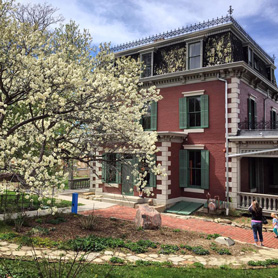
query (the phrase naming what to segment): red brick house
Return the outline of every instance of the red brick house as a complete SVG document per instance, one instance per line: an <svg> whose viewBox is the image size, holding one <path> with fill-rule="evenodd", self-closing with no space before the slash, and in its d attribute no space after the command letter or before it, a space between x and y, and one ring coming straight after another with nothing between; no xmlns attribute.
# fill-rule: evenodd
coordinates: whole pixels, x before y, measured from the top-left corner
<svg viewBox="0 0 278 278"><path fill-rule="evenodd" d="M148 184L156 203L169 205L182 200L205 203L208 192L212 196L218 195L221 200L226 200L227 194L234 208L246 208L254 197L258 198L265 210L273 211L278 209L278 124L277 120L278 104L278 90L274 74L275 67L274 61L244 30L231 15L218 19L183 28L113 48L117 56L127 56L144 61L146 67L140 78L145 87L155 84L164 98L157 103L150 104L149 114L141 121L146 131L157 131L159 152L155 159L166 169L167 177L154 177L150 172ZM133 195L139 195L131 181L124 178L129 175L128 170L124 167L107 180L107 170L97 163L96 170L101 178L92 178L92 183L98 193Z"/></svg>

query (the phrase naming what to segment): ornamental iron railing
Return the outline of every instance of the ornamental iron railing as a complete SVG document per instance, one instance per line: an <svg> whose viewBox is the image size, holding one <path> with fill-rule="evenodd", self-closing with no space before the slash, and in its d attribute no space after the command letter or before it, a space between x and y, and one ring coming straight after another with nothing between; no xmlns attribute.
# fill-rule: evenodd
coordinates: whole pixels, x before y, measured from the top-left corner
<svg viewBox="0 0 278 278"><path fill-rule="evenodd" d="M245 36L247 40L251 42L268 58L274 63L274 58L268 55L251 37L241 26L231 15L227 15L224 17L222 17L198 23L184 27L169 31L158 34L134 41L118 45L111 47L111 51L116 52L120 51L125 50L139 46L144 45L161 40L175 37L180 35L192 33L196 31L204 30L209 28L228 23L233 23L236 28Z"/></svg>
<svg viewBox="0 0 278 278"><path fill-rule="evenodd" d="M239 130L277 130L278 132L278 121L268 121L252 122L245 120L247 121L241 122L238 125Z"/></svg>
<svg viewBox="0 0 278 278"><path fill-rule="evenodd" d="M90 179L88 178L80 178L82 179L77 179L69 180L69 188L72 189L76 189L89 188L90 186Z"/></svg>

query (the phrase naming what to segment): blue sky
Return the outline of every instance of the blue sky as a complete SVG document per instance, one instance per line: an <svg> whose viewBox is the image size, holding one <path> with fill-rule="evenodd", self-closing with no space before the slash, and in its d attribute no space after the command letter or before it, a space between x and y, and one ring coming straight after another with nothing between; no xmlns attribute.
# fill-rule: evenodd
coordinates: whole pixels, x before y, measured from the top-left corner
<svg viewBox="0 0 278 278"><path fill-rule="evenodd" d="M58 13L62 14L65 19L65 23L72 19L78 23L80 27L88 29L93 37L95 45L104 42L111 42L112 45L116 45L174 29L206 20L226 15L231 4L234 10L233 16L257 43L272 57L273 53L277 57L275 64L278 65L278 0L272 0L193 0L95 0L19 0L16 2L27 3L42 3L46 2L59 9Z"/></svg>

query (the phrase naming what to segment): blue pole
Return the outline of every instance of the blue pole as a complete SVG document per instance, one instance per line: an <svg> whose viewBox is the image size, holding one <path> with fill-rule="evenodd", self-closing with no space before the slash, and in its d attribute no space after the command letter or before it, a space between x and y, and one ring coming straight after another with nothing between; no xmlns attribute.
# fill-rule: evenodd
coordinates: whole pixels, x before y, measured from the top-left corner
<svg viewBox="0 0 278 278"><path fill-rule="evenodd" d="M73 193L72 196L72 207L71 212L77 214L78 204L78 193Z"/></svg>

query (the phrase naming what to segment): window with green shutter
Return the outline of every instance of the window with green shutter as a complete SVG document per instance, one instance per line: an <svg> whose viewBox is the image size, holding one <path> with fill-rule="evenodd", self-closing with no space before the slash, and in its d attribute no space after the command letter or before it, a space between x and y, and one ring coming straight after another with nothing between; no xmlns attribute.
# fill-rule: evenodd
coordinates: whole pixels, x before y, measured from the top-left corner
<svg viewBox="0 0 278 278"><path fill-rule="evenodd" d="M257 119L257 105L254 99L249 98L248 101L248 128L251 129L249 130L256 129Z"/></svg>
<svg viewBox="0 0 278 278"><path fill-rule="evenodd" d="M112 153L107 153L102 156L102 181L106 183L120 183L120 163L118 154Z"/></svg>
<svg viewBox="0 0 278 278"><path fill-rule="evenodd" d="M272 110L270 112L270 129L277 129L277 115L276 111Z"/></svg>
<svg viewBox="0 0 278 278"><path fill-rule="evenodd" d="M202 95L200 96L196 96L180 98L179 101L179 125L180 129L197 128L205 128L209 127L209 108L208 95Z"/></svg>
<svg viewBox="0 0 278 278"><path fill-rule="evenodd" d="M149 131L153 131L157 130L157 102L151 102L147 107L146 112L142 117L141 123L143 127L144 130Z"/></svg>
<svg viewBox="0 0 278 278"><path fill-rule="evenodd" d="M180 187L198 188L205 189L209 189L209 151L205 150L180 150L179 157L179 171Z"/></svg>
<svg viewBox="0 0 278 278"><path fill-rule="evenodd" d="M139 173L143 175L144 177L144 181L146 181L146 187L156 187L156 176L152 171L149 166L145 158L143 157L140 162L138 158L137 158L133 160L137 162L135 163L138 164L138 169ZM156 163L156 157L154 154L153 159Z"/></svg>

